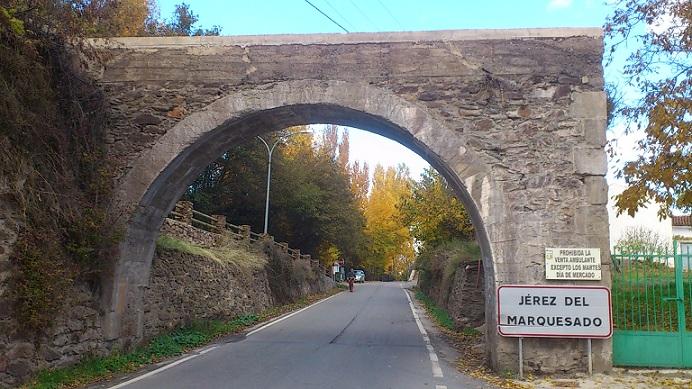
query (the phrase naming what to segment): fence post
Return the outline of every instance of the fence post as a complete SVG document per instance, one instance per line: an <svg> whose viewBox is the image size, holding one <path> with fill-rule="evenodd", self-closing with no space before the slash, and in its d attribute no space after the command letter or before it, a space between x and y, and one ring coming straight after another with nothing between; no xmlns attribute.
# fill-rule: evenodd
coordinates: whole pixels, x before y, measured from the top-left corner
<svg viewBox="0 0 692 389"><path fill-rule="evenodd" d="M239 227L240 231L239 232L243 241L250 241L250 237L251 227L248 225L240 225Z"/></svg>
<svg viewBox="0 0 692 389"><path fill-rule="evenodd" d="M284 242L278 243L279 247L280 246L282 254L283 253L288 253L288 247L289 249L288 243Z"/></svg>
<svg viewBox="0 0 692 389"><path fill-rule="evenodd" d="M180 221L186 224L192 224L193 214L193 203L189 201L178 201L175 206L175 211L179 214L181 219Z"/></svg>
<svg viewBox="0 0 692 389"><path fill-rule="evenodd" d="M224 215L211 215L214 220L213 224L217 230L218 233L222 233L225 231L226 221L226 216Z"/></svg>
<svg viewBox="0 0 692 389"><path fill-rule="evenodd" d="M293 258L296 259L300 259L301 256L300 251L299 249L294 249L294 250Z"/></svg>

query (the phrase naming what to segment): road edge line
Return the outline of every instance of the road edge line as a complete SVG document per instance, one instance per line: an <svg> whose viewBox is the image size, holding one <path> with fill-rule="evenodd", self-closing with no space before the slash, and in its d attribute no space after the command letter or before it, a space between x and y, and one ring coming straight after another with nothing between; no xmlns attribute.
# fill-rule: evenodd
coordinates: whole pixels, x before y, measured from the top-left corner
<svg viewBox="0 0 692 389"><path fill-rule="evenodd" d="M126 381L117 384L113 386L105 387L108 389L118 389L152 376L190 360L205 354L221 346L218 343L213 345L205 347L198 351L193 351L193 354L174 361L161 367ZM342 292L339 292L327 297L297 311L275 318L255 329L245 334L245 338L259 331L288 318L305 310L328 300L340 294Z"/></svg>
<svg viewBox="0 0 692 389"><path fill-rule="evenodd" d="M433 376L435 378L445 378L439 363L439 359L432 345L429 337L416 311L412 300L407 290L404 288L402 283L400 283L400 287L406 296L409 303L409 306L422 337L426 345L426 347L429 353L429 358L431 363Z"/></svg>

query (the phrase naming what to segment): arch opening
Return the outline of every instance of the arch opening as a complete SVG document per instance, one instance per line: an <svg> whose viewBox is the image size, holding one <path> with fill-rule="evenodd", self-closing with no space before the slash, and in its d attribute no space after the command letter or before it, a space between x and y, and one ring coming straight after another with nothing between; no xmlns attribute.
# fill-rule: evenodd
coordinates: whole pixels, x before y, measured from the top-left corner
<svg viewBox="0 0 692 389"><path fill-rule="evenodd" d="M481 161L470 152L452 133L437 122L422 108L381 91L376 91L382 98L374 105L350 104L339 99L333 99L334 87L320 88L320 95L310 103L283 101L268 107L264 103L276 98L271 96L258 101L258 107L233 107L233 102L221 100L180 122L147 152L141 156L133 168L125 177L120 188L120 204L132 210L124 241L120 245L115 269L106 284L113 286L106 291L104 304L107 310L104 326L107 337L125 344L142 339L142 323L143 289L147 286L157 236L164 220L188 186L206 166L224 152L254 136L273 132L294 126L326 123L357 128L374 133L396 141L419 155L445 178L468 212L476 232L476 240L480 247L485 276L486 328L494 328L494 267L490 241L478 202L467 189L464 180L486 170ZM234 95L225 100L235 100ZM339 85L338 90L348 86Z"/></svg>

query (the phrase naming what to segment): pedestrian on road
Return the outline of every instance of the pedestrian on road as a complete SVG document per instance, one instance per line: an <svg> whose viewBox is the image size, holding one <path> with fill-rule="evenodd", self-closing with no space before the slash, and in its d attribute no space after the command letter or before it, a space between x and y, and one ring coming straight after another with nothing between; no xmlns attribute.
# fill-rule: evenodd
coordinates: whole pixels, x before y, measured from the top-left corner
<svg viewBox="0 0 692 389"><path fill-rule="evenodd" d="M350 292L353 292L354 287L355 275L353 269L350 269L348 273L347 274L347 280Z"/></svg>

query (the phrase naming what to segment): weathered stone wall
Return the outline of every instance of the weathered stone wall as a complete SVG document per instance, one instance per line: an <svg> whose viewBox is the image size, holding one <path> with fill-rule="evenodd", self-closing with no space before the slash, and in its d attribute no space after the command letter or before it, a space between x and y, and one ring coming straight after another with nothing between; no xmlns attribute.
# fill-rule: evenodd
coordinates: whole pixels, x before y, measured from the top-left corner
<svg viewBox="0 0 692 389"><path fill-rule="evenodd" d="M423 292L435 302L438 306L447 310L454 321L456 328L461 329L467 327L477 328L485 323L485 288L482 264L476 259L454 260L451 256L441 251L439 254L430 259L430 263L419 274L419 286Z"/></svg>
<svg viewBox="0 0 692 389"><path fill-rule="evenodd" d="M159 333L196 320L229 319L238 315L259 312L276 304L290 302L309 293L323 292L335 286L329 278L315 274L306 274L304 269L310 269L310 261L296 260L267 241L251 246L238 242L238 250L255 250L258 255L268 257L267 263L276 266L280 264L281 273L274 285L269 284L275 279L270 276L278 271L267 266L251 269L217 262L209 258L158 248L153 263L150 282L145 292L145 317L144 338L151 338ZM47 334L35 340L21 336L21 325L12 317L9 301L0 293L0 387L15 387L40 369L68 366L88 355L106 355L114 344L105 338L102 326L103 313L97 292L82 283L66 294L71 297L61 315L55 318L54 325ZM186 224L167 219L161 232L201 245L212 246L220 240L220 235L198 229ZM294 281L286 284L279 283L283 278Z"/></svg>
<svg viewBox="0 0 692 389"><path fill-rule="evenodd" d="M195 320L228 319L241 314L258 313L272 306L274 301L269 286L266 268L244 269L232 264L223 264L209 258L197 256L172 250L157 248L152 267L152 276L150 284L145 292L144 329L144 338L150 338L161 332L181 325L188 324Z"/></svg>
<svg viewBox="0 0 692 389"><path fill-rule="evenodd" d="M15 199L16 193L21 190L22 184L8 181L8 175L0 174L0 387L10 387L18 385L37 369L68 365L75 362L88 353L96 355L105 352L101 328L100 305L87 285L79 284L66 293L70 300L64 302L65 308L62 314L55 318L54 325L46 334L38 339L29 338L22 333L22 326L13 315L9 281L13 270L10 257L20 229L20 221L18 209Z"/></svg>
<svg viewBox="0 0 692 389"><path fill-rule="evenodd" d="M485 292L484 278L482 264L478 261L470 261L468 262L462 262L455 273L452 289L447 300L447 308L455 322L460 327L470 327L475 328L485 324Z"/></svg>
<svg viewBox="0 0 692 389"><path fill-rule="evenodd" d="M18 385L37 370L41 369L66 366L75 363L87 355L102 355L108 352L108 346L104 339L101 324L100 306L99 302L87 285L79 284L66 294L70 300L65 302L65 310L55 318L53 327L44 335L37 339L27 338L21 334L21 323L17 323L13 318L4 319L0 333L0 387L12 387Z"/></svg>
<svg viewBox="0 0 692 389"><path fill-rule="evenodd" d="M161 233L170 235L186 241L206 247L211 247L218 243L221 239L221 235L207 231L202 229L196 228L188 224L167 218L161 228Z"/></svg>
<svg viewBox="0 0 692 389"><path fill-rule="evenodd" d="M230 263L221 263L208 258L157 247L152 266L151 280L144 293L144 337L148 338L162 331L200 319L228 319L238 315L261 311L273 305L289 303L311 293L323 292L335 286L332 280L320 274L318 268L313 268L311 262L303 258L295 258L268 239L252 242L246 240L237 242L229 238L223 239L220 234L209 232L175 220L166 219L160 232L206 247L212 247L220 243L229 244L267 258L266 266L260 268L243 267Z"/></svg>

